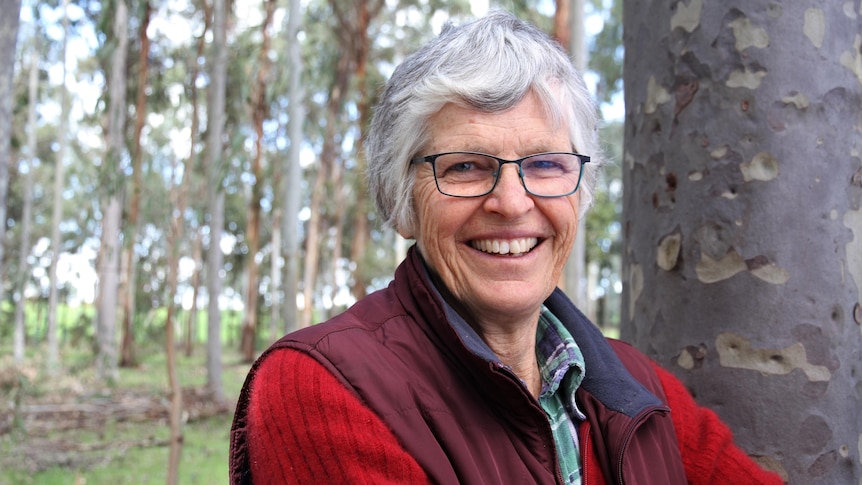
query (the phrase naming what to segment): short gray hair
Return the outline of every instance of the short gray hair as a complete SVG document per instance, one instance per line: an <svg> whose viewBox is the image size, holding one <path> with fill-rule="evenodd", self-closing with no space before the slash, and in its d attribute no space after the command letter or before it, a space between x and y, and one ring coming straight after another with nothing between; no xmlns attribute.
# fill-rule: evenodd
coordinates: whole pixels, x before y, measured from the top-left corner
<svg viewBox="0 0 862 485"><path fill-rule="evenodd" d="M386 85L374 114L367 139L366 150L369 189L375 198L377 209L386 224L410 233L414 232L415 214L412 199L415 172L409 162L427 142L428 119L450 103L491 113L504 111L514 106L530 92L535 94L555 123L568 123L572 149L593 159L585 167L579 193L580 214L584 214L591 203L599 167L602 163L597 128L598 123L597 108L582 78L558 43L534 26L505 12L496 11L459 27L446 25L439 36L406 58L395 70Z"/></svg>

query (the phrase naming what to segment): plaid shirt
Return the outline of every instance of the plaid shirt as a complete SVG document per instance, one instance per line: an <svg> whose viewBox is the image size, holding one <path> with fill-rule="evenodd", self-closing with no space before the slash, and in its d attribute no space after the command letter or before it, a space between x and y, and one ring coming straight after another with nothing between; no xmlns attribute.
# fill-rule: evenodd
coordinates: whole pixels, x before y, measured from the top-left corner
<svg viewBox="0 0 862 485"><path fill-rule="evenodd" d="M581 461L577 431L578 422L585 419L584 414L576 407L575 392L583 380L585 373L585 366L583 356L572 336L559 320L544 306L540 315L536 340L536 352L542 378L542 388L538 400L548 417L553 433L563 479L567 484L581 484Z"/></svg>

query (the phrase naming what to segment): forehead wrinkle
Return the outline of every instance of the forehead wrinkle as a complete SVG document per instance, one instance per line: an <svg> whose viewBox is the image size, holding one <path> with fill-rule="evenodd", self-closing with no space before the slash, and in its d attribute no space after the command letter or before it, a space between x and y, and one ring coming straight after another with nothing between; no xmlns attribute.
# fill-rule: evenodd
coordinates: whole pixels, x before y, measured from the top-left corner
<svg viewBox="0 0 862 485"><path fill-rule="evenodd" d="M540 134L536 131L527 132L515 128L506 130L510 132L504 137L495 137L491 137L486 133L460 133L445 139L431 141L430 146L435 149L435 153L458 151L483 153L489 155L498 156L510 147L516 147L518 151L518 158L541 153L561 151L567 151L571 149L571 143L567 138L565 144L560 144L556 133L549 129L544 131ZM494 125L498 130L500 125ZM516 140L513 145L512 139Z"/></svg>
<svg viewBox="0 0 862 485"><path fill-rule="evenodd" d="M428 125L428 134L430 138L426 146L426 154L459 151L479 152L490 155L520 158L525 156L552 151L571 151L572 143L566 130L565 141L561 140L560 134L561 122L540 106L533 106L529 111L518 111L515 116L508 116L516 107L499 112L477 111L475 108L454 103L448 103L439 111L430 117Z"/></svg>

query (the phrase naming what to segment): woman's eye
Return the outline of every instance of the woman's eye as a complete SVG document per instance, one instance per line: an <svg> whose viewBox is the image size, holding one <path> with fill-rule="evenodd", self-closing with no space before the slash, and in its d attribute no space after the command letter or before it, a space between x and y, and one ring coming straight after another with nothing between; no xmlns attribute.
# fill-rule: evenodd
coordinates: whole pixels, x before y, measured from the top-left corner
<svg viewBox="0 0 862 485"><path fill-rule="evenodd" d="M553 160L547 159L538 159L536 160L531 160L527 163L523 165L523 168L527 170L543 171L546 170L561 170L561 164Z"/></svg>
<svg viewBox="0 0 862 485"><path fill-rule="evenodd" d="M459 162L454 164L448 168L447 172L451 171L454 172L468 172L476 168L474 162L468 162Z"/></svg>

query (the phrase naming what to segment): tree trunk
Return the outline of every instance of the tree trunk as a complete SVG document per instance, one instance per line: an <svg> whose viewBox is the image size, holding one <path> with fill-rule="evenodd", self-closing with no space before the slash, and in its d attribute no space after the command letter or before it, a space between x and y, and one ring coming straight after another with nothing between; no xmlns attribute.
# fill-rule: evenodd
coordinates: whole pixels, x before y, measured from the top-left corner
<svg viewBox="0 0 862 485"><path fill-rule="evenodd" d="M225 0L213 0L213 37L210 60L210 73L211 83L209 87L206 167L208 179L207 188L207 210L210 240L207 255L208 325L207 354L207 385L215 400L221 402L225 399L222 381L221 342L221 317L219 301L222 290L223 253L220 245L224 222L224 212L225 196L222 188L223 142L222 138L224 129L227 59L226 30L227 9Z"/></svg>
<svg viewBox="0 0 862 485"><path fill-rule="evenodd" d="M585 72L588 64L588 55L585 48L584 9L584 0L556 0L557 8L554 21L554 35L558 42L568 51L574 65L581 72ZM585 217L579 223L576 239L562 275L560 284L562 288L583 312L591 319L595 319L594 312L590 311L591 306L587 296Z"/></svg>
<svg viewBox="0 0 862 485"><path fill-rule="evenodd" d="M13 108L14 92L13 85L17 36L19 25L20 0L3 0L3 17L0 21L0 73L0 283L4 281L4 262L6 231L8 182L9 178L9 167L11 163L11 143L12 129L11 124ZM2 284L0 284L0 303L5 301Z"/></svg>
<svg viewBox="0 0 862 485"><path fill-rule="evenodd" d="M146 119L147 100L146 93L148 77L150 42L147 34L152 8L148 0L144 0L143 15L139 29L140 53L139 51L134 135L133 139L134 147L132 159L132 179L133 185L128 218L127 239L124 239L124 286L122 294L124 310L120 351L120 367L134 367L137 363L134 348L134 333L135 299L137 287L136 280L137 268L134 248L140 229L140 203L143 190L142 183L142 166L143 152L141 144L141 138Z"/></svg>
<svg viewBox="0 0 862 485"><path fill-rule="evenodd" d="M263 195L264 124L269 115L268 100L266 95L267 85L270 81L271 60L269 56L271 45L271 37L270 32L276 5L275 0L267 0L265 4L265 17L261 27L262 41L258 61L258 69L256 81L252 88L251 105L252 119L256 136L255 143L255 154L252 165L253 184L251 188L251 199L249 204L247 225L245 237L248 247L247 261L248 277L244 317L242 328L241 351L244 360L249 363L254 360L258 325L259 267L257 257L260 247L260 224L261 202Z"/></svg>
<svg viewBox="0 0 862 485"><path fill-rule="evenodd" d="M299 270L300 246L299 215L301 200L302 169L300 163L300 154L304 116L304 91L301 84L303 65L300 42L297 36L300 28L302 11L300 0L290 0L290 9L286 34L290 67L289 78L289 117L287 130L290 143L288 154L284 161L284 173L288 174L283 184L284 192L282 196L284 206L283 225L284 229L283 252L285 263L284 290L284 333L288 332L299 327L297 302Z"/></svg>
<svg viewBox="0 0 862 485"><path fill-rule="evenodd" d="M49 375L57 374L60 369L57 315L58 311L59 286L57 269L60 255L62 251L62 242L60 230L60 224L62 220L63 206L62 190L65 184L65 160L68 143L67 137L68 127L68 115L70 111L70 100L69 91L66 85L68 70L65 60L68 49L69 21L66 2L64 2L63 22L63 29L64 33L62 45L63 73L61 91L61 110L57 136L58 147L54 170L52 206L51 239L51 258L49 266L49 303L46 336L47 349L46 354L46 368Z"/></svg>
<svg viewBox="0 0 862 485"><path fill-rule="evenodd" d="M573 23L569 20L572 18L572 4L574 0L555 0L554 28L553 35L560 45L567 49L570 47L571 32L570 27Z"/></svg>
<svg viewBox="0 0 862 485"><path fill-rule="evenodd" d="M109 384L117 380L119 376L117 369L117 344L115 340L120 268L120 251L123 190L122 175L122 157L125 150L126 88L126 57L128 42L128 8L123 0L116 2L116 8L113 26L114 45L112 53L109 92L106 164L102 169L108 182L102 214L101 229L102 230L99 260L99 299L97 317L97 336L98 348L96 360L97 373L101 381Z"/></svg>
<svg viewBox="0 0 862 485"><path fill-rule="evenodd" d="M862 124L862 12L856 3L801 1L777 3L770 0L675 2L673 7L629 0L624 7L625 46L626 152L624 159L624 271L623 336L676 374L688 385L699 402L714 409L731 427L740 446L769 468L779 471L793 484L859 483L862 478L862 399L860 381L862 306L862 166L859 129Z"/></svg>
<svg viewBox="0 0 862 485"><path fill-rule="evenodd" d="M203 267L203 258L202 237L199 227L192 242L193 246L193 254L194 268L191 280L192 294L191 303L186 326L187 330L186 334L185 351L186 357L191 356L193 352L194 342L197 337L198 327L198 299L199 295L201 270Z"/></svg>
<svg viewBox="0 0 862 485"><path fill-rule="evenodd" d="M166 368L170 393L169 422L170 435L169 456L167 474L167 485L174 485L178 484L180 458L183 444L182 417L182 389L177 370L177 348L175 334L175 316L177 308L176 298L178 289L180 248L185 232L185 216L187 183L190 176L187 165L183 171L182 182L179 187L171 186L171 194L172 204L176 209L173 214L168 235L169 254L168 259L168 277L167 314L165 322L165 334ZM176 166L174 166L171 180L175 180Z"/></svg>
<svg viewBox="0 0 862 485"><path fill-rule="evenodd" d="M23 195L24 200L22 213L18 271L15 290L15 324L13 350L15 363L22 363L25 357L26 335L25 310L26 302L25 291L30 272L28 257L31 253L30 236L32 217L34 174L37 157L37 136L36 109L38 98L39 50L34 46L31 50L28 93L28 154L27 171L25 175L25 187Z"/></svg>
<svg viewBox="0 0 862 485"><path fill-rule="evenodd" d="M323 204L326 182L332 173L338 151L337 142L335 138L337 119L343 105L343 99L349 84L349 57L343 52L337 64L334 85L330 88L329 99L327 103L326 122L323 145L319 161L319 167L312 192L310 208L311 212L306 235L303 290L304 304L300 327L310 326L313 322L314 295L320 260L320 236L323 231L322 226L324 208Z"/></svg>
<svg viewBox="0 0 862 485"><path fill-rule="evenodd" d="M355 34L351 36L355 46L355 73L356 83L359 88L357 105L359 113L360 135L355 146L356 160L356 173L360 175L353 178L356 196L353 221L353 234L350 258L355 267L352 273L353 279L351 293L356 300L361 299L366 295L368 283L366 278L367 270L365 266L366 254L369 238L369 204L366 179L364 175L366 168L364 153L365 136L372 116L371 93L376 87L367 85L367 66L371 49L368 29L372 19L378 15L383 4L380 0L370 5L366 2L358 2L354 7L360 10L356 16Z"/></svg>
<svg viewBox="0 0 862 485"><path fill-rule="evenodd" d="M197 41L197 55L188 67L190 71L189 82L190 102L192 106L189 152L188 157L185 162L183 187L181 200L185 203L187 195L192 189L192 180L191 175L195 170L196 146L199 135L199 112L198 89L197 85L200 72L199 64L196 60L204 57L206 45L206 33L211 29L211 13L204 1L204 29ZM197 321L198 299L200 284L200 276L203 265L202 238L201 225L197 226L192 240L194 267L191 281L192 291L192 300L187 322L185 340L185 356L191 356L193 352L193 346L197 333ZM207 195L202 192L199 186L195 189L200 195L199 199L205 199Z"/></svg>
<svg viewBox="0 0 862 485"><path fill-rule="evenodd" d="M102 234L99 256L99 290L96 321L96 338L98 345L96 359L96 368L98 377L101 382L111 386L119 377L117 366L116 320L118 304L118 297L120 250L120 221L122 217L122 210L121 199L117 194L108 198L106 203L103 207L103 218L101 226Z"/></svg>
<svg viewBox="0 0 862 485"><path fill-rule="evenodd" d="M333 201L334 211L331 229L330 231L332 251L330 257L330 276L331 280L330 291L330 298L332 302L332 306L327 318L336 313L335 303L339 290L339 275L341 268L341 261L343 258L342 250L345 228L345 211L344 164L343 157L338 157L339 159L334 160L332 166L333 172L331 176L332 186L334 193L334 197Z"/></svg>
<svg viewBox="0 0 862 485"><path fill-rule="evenodd" d="M321 217L323 193L328 172L326 160L334 142L328 141L330 137L326 137L324 143L317 174L311 195L310 216L307 225L305 244L304 273L303 282L303 306L299 328L309 327L313 322L314 293L318 270L320 247ZM334 121L330 118L327 122L327 132Z"/></svg>
<svg viewBox="0 0 862 485"><path fill-rule="evenodd" d="M270 274L271 283L269 289L270 303L270 318L268 332L268 338L269 342L274 342L280 335L279 321L281 323L281 309L282 305L279 297L279 293L282 289L281 277L282 271L283 259L281 255L282 241L282 208L275 208L273 212L272 221L272 228ZM278 194L280 191L274 190L273 193Z"/></svg>

